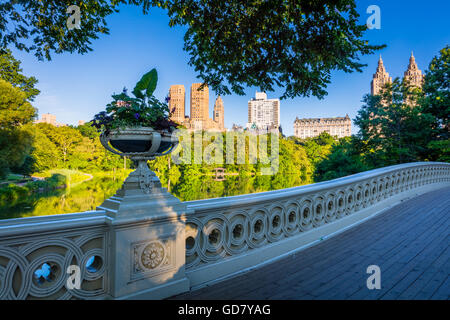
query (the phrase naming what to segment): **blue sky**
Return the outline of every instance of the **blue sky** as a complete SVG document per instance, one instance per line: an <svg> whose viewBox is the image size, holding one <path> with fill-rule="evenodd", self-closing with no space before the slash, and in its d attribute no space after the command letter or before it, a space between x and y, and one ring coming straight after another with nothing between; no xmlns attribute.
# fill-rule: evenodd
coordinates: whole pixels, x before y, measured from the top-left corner
<svg viewBox="0 0 450 320"><path fill-rule="evenodd" d="M92 43L93 51L84 55L70 54L53 55L52 62L40 62L31 54L13 49L14 56L22 61L22 66L25 74L34 76L39 80L38 87L41 91L34 104L39 110L39 115L49 112L56 115L58 122L75 124L80 120L89 120L109 103L112 92L120 92L124 86L131 89L143 73L154 67L158 69L159 81L155 94L157 98L164 99L171 84L183 84L186 89L186 111L189 116L189 89L192 82L200 82L192 68L187 65L189 57L183 50L184 27L169 28L166 12L156 8L151 10L149 15L144 16L140 8L127 6L119 13L106 18L111 32ZM442 47L450 43L450 30L448 26L450 7L450 0L436 0L424 1L412 0L392 1L358 0L358 11L364 24L370 14L365 13L368 5L378 5L381 10L381 30L368 30L364 38L375 44L387 44L387 48L376 54L362 57L361 62L369 65L360 73L333 72L327 95L322 101L314 97L281 100L281 122L284 132L288 135L293 134L293 122L296 117L321 117L344 116L348 114L353 119L361 105L362 96L369 92L372 76L375 71L380 52L387 70L392 77L402 76L407 67L410 54L413 49L419 68L423 71L427 68L429 63ZM247 88L245 96L231 95L223 97L225 108L225 126L229 128L235 123L243 125L247 122L247 101L253 96L257 88ZM282 96L283 88L267 94L270 99ZM216 96L214 92L210 92L210 116Z"/></svg>

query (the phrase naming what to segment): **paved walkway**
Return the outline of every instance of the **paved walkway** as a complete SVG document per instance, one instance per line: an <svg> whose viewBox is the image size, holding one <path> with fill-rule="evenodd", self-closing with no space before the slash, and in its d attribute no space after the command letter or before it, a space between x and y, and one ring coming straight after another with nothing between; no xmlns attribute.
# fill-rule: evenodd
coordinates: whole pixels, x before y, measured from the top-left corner
<svg viewBox="0 0 450 320"><path fill-rule="evenodd" d="M357 226L319 244L266 266L207 287L174 297L176 299L446 299L450 299L450 281L449 277L450 267L449 233L450 219L450 187L425 194L404 202L377 216ZM381 290L367 290L366 281L369 276L366 272L367 267L374 264L381 268Z"/></svg>

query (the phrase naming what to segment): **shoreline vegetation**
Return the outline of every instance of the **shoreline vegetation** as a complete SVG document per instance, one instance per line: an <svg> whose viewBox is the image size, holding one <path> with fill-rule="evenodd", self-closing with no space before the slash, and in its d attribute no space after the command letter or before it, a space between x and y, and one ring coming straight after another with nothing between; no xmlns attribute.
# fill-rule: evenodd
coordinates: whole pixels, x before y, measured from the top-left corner
<svg viewBox="0 0 450 320"><path fill-rule="evenodd" d="M0 181L0 208L3 211L8 211L8 209L27 204L31 201L35 201L41 198L49 197L58 195L63 196L71 190L94 179L109 179L115 181L122 181L128 175L131 170L120 170L108 172L101 172L85 173L80 171L67 169L55 169L38 173L34 173L30 176L25 176L17 174L9 174L6 180ZM0 219L10 218L7 213L0 214ZM47 214L53 214L51 211ZM24 208L32 208L28 206Z"/></svg>

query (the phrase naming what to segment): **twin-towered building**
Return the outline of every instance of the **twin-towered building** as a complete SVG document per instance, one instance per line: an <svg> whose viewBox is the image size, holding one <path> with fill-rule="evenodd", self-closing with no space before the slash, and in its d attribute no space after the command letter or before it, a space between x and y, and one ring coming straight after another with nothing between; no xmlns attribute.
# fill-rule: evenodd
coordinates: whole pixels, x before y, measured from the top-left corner
<svg viewBox="0 0 450 320"><path fill-rule="evenodd" d="M392 83L392 78L386 70L382 59L380 55L376 72L373 76L371 84L371 95L378 95L386 84ZM404 80L407 80L411 86L414 86L420 88L422 87L424 79L422 72L418 67L414 56L412 52L407 69L404 74Z"/></svg>
<svg viewBox="0 0 450 320"><path fill-rule="evenodd" d="M201 88L202 83L195 83L191 85L190 94L190 117L186 116L185 110L186 98L185 88L184 85L172 85L169 90L169 108L171 111L171 120L172 120L184 126L189 130L215 130L224 131L224 106L222 98L219 96L215 102L212 120L209 116L209 89L206 85Z"/></svg>
<svg viewBox="0 0 450 320"><path fill-rule="evenodd" d="M302 139L319 136L322 132L327 132L331 135L340 138L351 135L351 120L347 114L345 117L323 118L315 118L301 119L297 118L294 122L294 135ZM378 95L386 84L392 83L392 78L386 70L380 55L377 68L372 80L370 89L372 95ZM404 74L404 79L408 81L411 86L422 87L424 79L422 72L418 67L413 54L411 54L408 67Z"/></svg>

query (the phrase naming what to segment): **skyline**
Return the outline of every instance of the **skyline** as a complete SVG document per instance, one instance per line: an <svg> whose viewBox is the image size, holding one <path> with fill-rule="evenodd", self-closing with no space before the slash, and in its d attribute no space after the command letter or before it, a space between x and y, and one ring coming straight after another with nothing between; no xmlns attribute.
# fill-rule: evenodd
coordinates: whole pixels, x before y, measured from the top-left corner
<svg viewBox="0 0 450 320"><path fill-rule="evenodd" d="M51 62L38 62L34 55L12 49L13 53L17 59L21 60L24 74L36 77L39 81L37 87L42 91L33 104L39 110L39 116L45 113L54 113L60 122L76 125L79 119L88 121L108 103L113 92L120 92L124 86L128 88L149 68L156 67L159 77L159 83L155 92L156 97L163 100L172 84L188 84L200 81L195 76L195 72L187 63L190 57L182 50L183 44L184 27L169 28L167 15L162 9L152 9L150 15L144 16L137 7L125 7L119 13L106 18L111 30L111 35L101 37L92 43L93 51L84 55L74 54L53 55ZM382 55L385 67L393 78L402 77L408 65L409 56L413 50L419 68L425 72L431 60L449 41L449 34L445 25L445 15L450 5L443 1L437 1L444 10L435 10L418 1L391 3L379 0L376 4L381 7L381 30L367 30L364 38L375 44L387 44L387 48L379 51L372 55L362 57L361 62L369 65L360 73L333 72L327 89L328 95L322 100L310 97L281 100L281 125L286 135L293 135L293 124L296 117L305 118L334 117L348 114L353 120L362 104L363 95L370 92L370 83L377 66L379 55ZM246 95L242 96L232 95L222 96L225 108L225 127L230 128L233 123L245 125L246 118L247 103L259 88L252 87L245 90ZM364 12L372 1L360 1L357 6L363 23L369 15ZM209 110L211 114L217 94L210 92ZM266 92L270 98L279 98L282 89L274 92ZM352 126L352 133L357 133L357 126ZM189 92L185 99L189 101ZM187 105L186 114L190 112Z"/></svg>

